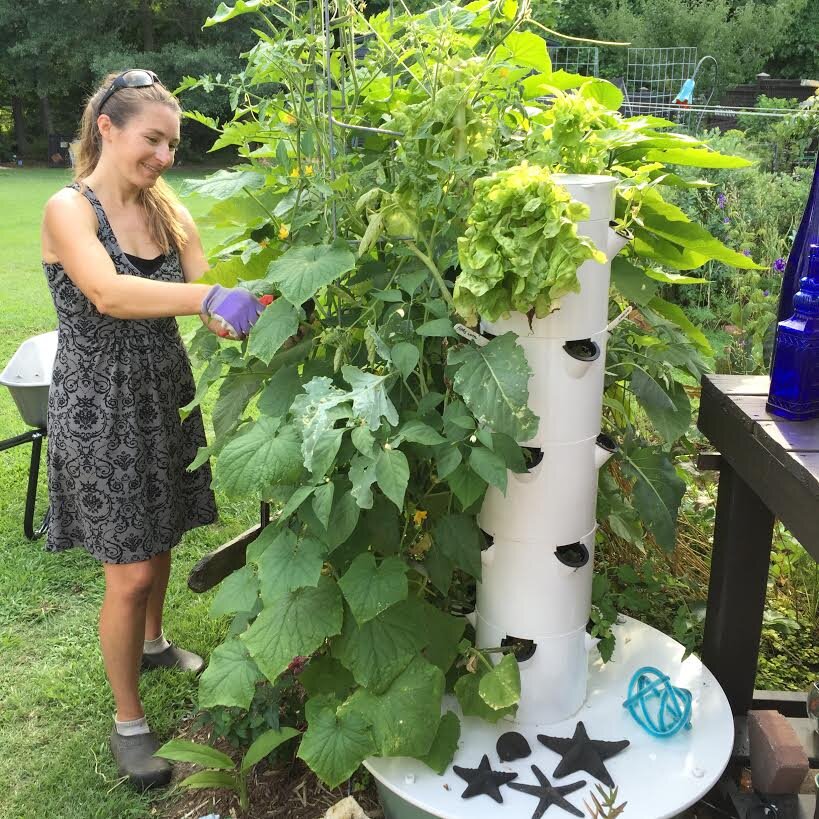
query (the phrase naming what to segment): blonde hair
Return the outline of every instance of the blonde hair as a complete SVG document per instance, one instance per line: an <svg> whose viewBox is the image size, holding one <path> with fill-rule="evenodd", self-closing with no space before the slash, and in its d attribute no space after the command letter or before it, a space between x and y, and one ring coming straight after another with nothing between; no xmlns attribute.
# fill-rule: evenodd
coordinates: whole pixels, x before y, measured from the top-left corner
<svg viewBox="0 0 819 819"><path fill-rule="evenodd" d="M186 242L187 234L178 214L179 200L168 183L160 177L153 186L140 191L138 199L146 214L150 237L161 247L163 253L168 253L173 245L180 251ZM97 123L99 103L118 74L112 72L88 99L83 113L77 138L74 162L74 180L81 183L97 167L102 149L102 139ZM151 86L136 88L120 88L105 102L105 112L116 127L122 128L139 110L145 102L156 102L166 105L178 113L182 110L177 100L162 84L155 83Z"/></svg>

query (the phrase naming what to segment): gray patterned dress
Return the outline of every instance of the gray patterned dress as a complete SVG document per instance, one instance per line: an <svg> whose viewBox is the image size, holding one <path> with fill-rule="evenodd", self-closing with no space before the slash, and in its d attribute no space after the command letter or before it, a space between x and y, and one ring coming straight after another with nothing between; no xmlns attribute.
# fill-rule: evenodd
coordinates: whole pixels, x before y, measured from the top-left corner
<svg viewBox="0 0 819 819"><path fill-rule="evenodd" d="M82 545L98 560L108 563L123 564L146 560L175 546L187 530L217 520L208 463L191 473L185 471L206 439L199 409L180 422L178 410L194 397L194 382L175 318L128 320L102 315L69 278L60 263L43 263L59 322L58 345L48 403L48 484L51 513L46 549L55 552ZM118 273L172 282L184 282L178 251L173 249L154 272L144 275L121 250L99 200L91 190L76 183L70 187L81 191L92 205L99 221L98 237L110 255Z"/></svg>

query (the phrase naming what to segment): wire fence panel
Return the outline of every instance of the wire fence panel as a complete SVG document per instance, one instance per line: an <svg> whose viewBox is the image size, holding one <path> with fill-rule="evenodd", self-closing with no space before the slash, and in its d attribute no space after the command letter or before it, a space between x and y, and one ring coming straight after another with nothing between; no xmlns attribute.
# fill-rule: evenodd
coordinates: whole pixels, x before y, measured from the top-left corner
<svg viewBox="0 0 819 819"><path fill-rule="evenodd" d="M686 110L672 104L673 100L681 89L686 80L692 77L697 61L697 47L671 47L669 48L629 48L625 83L628 96L629 113L633 115L650 114L679 120L687 117Z"/></svg>
<svg viewBox="0 0 819 819"><path fill-rule="evenodd" d="M584 46L580 47L575 46L549 45L548 50L553 70L559 70L591 77L599 77L599 49L595 47Z"/></svg>

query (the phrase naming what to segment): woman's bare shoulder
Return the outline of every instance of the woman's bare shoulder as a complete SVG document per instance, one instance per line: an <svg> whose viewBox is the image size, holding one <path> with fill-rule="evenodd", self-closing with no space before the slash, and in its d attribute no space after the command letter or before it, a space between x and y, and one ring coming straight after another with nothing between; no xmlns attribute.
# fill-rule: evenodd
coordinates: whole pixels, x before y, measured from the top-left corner
<svg viewBox="0 0 819 819"><path fill-rule="evenodd" d="M90 234L95 236L97 229L97 217L87 199L74 188L64 187L52 195L47 201L44 208L42 226L42 250L44 262L52 262L57 260L55 245L69 237L81 238Z"/></svg>

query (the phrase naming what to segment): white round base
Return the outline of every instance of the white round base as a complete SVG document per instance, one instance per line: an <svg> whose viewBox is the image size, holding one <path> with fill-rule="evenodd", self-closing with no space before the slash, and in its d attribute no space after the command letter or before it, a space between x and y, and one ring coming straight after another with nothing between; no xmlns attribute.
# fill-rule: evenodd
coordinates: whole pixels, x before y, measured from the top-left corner
<svg viewBox="0 0 819 819"><path fill-rule="evenodd" d="M494 726L476 718L461 718L461 737L453 763L465 768L477 768L484 753L488 755L493 770L518 772L517 783L537 784L530 765L537 765L553 785L565 785L585 778L587 786L567 796L568 801L585 813L583 802L596 793L597 780L582 771L557 780L552 775L561 757L538 742L537 734L571 737L578 721L582 720L591 739L612 740L629 739L630 746L605 763L618 790L618 803L628 802L626 815L635 819L663 819L676 816L709 792L727 766L734 739L733 719L727 699L713 676L693 654L683 661L683 646L659 631L631 618L625 618L615 629L617 645L613 659L604 665L595 651L589 663L588 698L578 714L562 722L540 726L520 726L504 719ZM382 791L387 819L424 819L428 816L444 819L529 819L537 807L537 798L502 786L502 805L483 795L466 799L460 797L467 784L453 772L451 765L441 777L419 761L407 758L372 758L364 762ZM666 739L656 739L643 730L622 706L632 674L642 666L654 666L669 676L673 685L689 689L693 695L691 728ZM495 748L498 737L509 730L524 734L532 749L531 757L501 764ZM547 811L547 817L571 816L555 805ZM457 712L457 703L448 700L447 707Z"/></svg>

